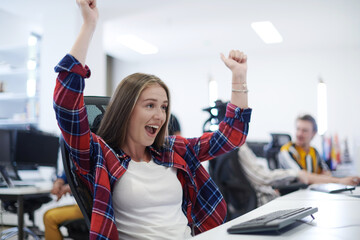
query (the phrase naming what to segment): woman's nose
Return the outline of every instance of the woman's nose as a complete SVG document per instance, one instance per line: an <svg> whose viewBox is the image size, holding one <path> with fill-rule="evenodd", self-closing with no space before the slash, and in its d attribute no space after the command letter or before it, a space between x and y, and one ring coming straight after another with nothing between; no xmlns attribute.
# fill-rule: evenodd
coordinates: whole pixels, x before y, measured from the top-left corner
<svg viewBox="0 0 360 240"><path fill-rule="evenodd" d="M162 108L158 108L155 112L154 116L156 117L154 118L160 119L161 119L161 120L165 118L166 114Z"/></svg>

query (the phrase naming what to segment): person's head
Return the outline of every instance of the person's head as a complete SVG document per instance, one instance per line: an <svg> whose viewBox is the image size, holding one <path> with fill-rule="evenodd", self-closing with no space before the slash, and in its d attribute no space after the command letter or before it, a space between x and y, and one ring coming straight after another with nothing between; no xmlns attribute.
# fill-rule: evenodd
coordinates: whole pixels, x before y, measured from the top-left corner
<svg viewBox="0 0 360 240"><path fill-rule="evenodd" d="M296 120L296 144L304 148L310 147L310 143L314 136L316 135L317 131L317 125L315 120L311 115L307 114L305 115L299 116Z"/></svg>
<svg viewBox="0 0 360 240"><path fill-rule="evenodd" d="M179 122L175 116L176 115L171 114L170 116L169 123L168 127L169 135L181 135L181 129L180 124Z"/></svg>
<svg viewBox="0 0 360 240"><path fill-rule="evenodd" d="M135 73L122 80L111 99L99 128L98 133L112 148L118 147L123 148L130 140L148 146L152 145L157 148L161 147L164 143L165 137L168 132L167 128L170 111L170 94L168 88L163 81L153 75L139 73Z"/></svg>

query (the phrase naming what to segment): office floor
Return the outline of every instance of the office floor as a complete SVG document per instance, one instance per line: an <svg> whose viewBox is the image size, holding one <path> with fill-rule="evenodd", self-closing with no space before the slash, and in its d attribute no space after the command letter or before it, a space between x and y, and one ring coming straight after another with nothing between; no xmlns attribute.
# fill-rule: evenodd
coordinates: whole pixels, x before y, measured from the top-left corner
<svg viewBox="0 0 360 240"><path fill-rule="evenodd" d="M41 231L37 229L32 229L30 228L34 233L38 235L41 240L45 239L44 237L44 233ZM1 226L0 227L0 233L5 230L15 227L16 226L9 226L3 225ZM9 240L16 240L18 239L17 236L15 236L8 239ZM25 239L29 240L33 240L35 238L31 236L29 236Z"/></svg>
<svg viewBox="0 0 360 240"><path fill-rule="evenodd" d="M7 224L6 221L7 223L6 219L10 217L9 216L5 214L3 216L2 212L3 213L1 209L0 210L0 233L5 230L9 229L10 228L16 227L17 226L12 224L14 223ZM44 236L44 232L41 229L37 228L36 229L29 227L31 231L33 231L41 240L45 240ZM64 227L60 229L63 235L67 235L67 231ZM7 239L10 240L15 240L19 239L15 235L14 237ZM27 238L25 239L29 240L33 240L34 238L30 236ZM71 240L71 238L64 238L64 240ZM13 222L15 221L10 221Z"/></svg>
<svg viewBox="0 0 360 240"><path fill-rule="evenodd" d="M38 235L41 240L45 240L44 233L41 231L37 229L36 230L32 229L31 230ZM12 226L0 225L0 234L3 231L13 227L15 226ZM14 237L7 239L10 240L16 240L18 239L17 236L14 236ZM34 238L32 236L28 236L27 240L33 240ZM66 231L67 230L62 229L63 234L67 234ZM65 238L67 237L63 238L65 240L72 240L72 238Z"/></svg>

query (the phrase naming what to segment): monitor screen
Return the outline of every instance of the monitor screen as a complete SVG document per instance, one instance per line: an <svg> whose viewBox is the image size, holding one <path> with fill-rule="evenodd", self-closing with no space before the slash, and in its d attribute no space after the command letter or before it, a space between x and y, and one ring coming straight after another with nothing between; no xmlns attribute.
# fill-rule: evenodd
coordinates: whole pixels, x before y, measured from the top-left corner
<svg viewBox="0 0 360 240"><path fill-rule="evenodd" d="M18 180L19 178L14 168L12 158L13 160L13 140L12 142L13 136L13 131L8 129L0 129L0 165L4 171L6 171L10 178L15 179L13 180Z"/></svg>
<svg viewBox="0 0 360 240"><path fill-rule="evenodd" d="M18 170L31 169L35 169L39 166L48 166L52 167L57 168L57 164L59 148L59 138L53 135L38 131L26 131L18 130L16 134L15 147L15 155L14 161Z"/></svg>
<svg viewBox="0 0 360 240"><path fill-rule="evenodd" d="M11 161L11 131L9 130L4 129L0 129L0 165L4 165L10 163Z"/></svg>

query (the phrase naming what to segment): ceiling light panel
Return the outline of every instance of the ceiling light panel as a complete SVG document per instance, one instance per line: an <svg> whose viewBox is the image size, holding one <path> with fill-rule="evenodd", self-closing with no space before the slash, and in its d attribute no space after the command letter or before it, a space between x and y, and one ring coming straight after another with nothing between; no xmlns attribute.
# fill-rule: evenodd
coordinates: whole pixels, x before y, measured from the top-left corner
<svg viewBox="0 0 360 240"><path fill-rule="evenodd" d="M277 30L273 24L269 21L264 21L260 22L254 22L250 25L253 29L258 35L266 44L280 43L284 40L283 39L281 35Z"/></svg>
<svg viewBox="0 0 360 240"><path fill-rule="evenodd" d="M127 34L125 35L121 35L117 37L117 41L121 44L141 54L154 54L158 53L158 48L154 45L142 39L137 36L131 34Z"/></svg>

